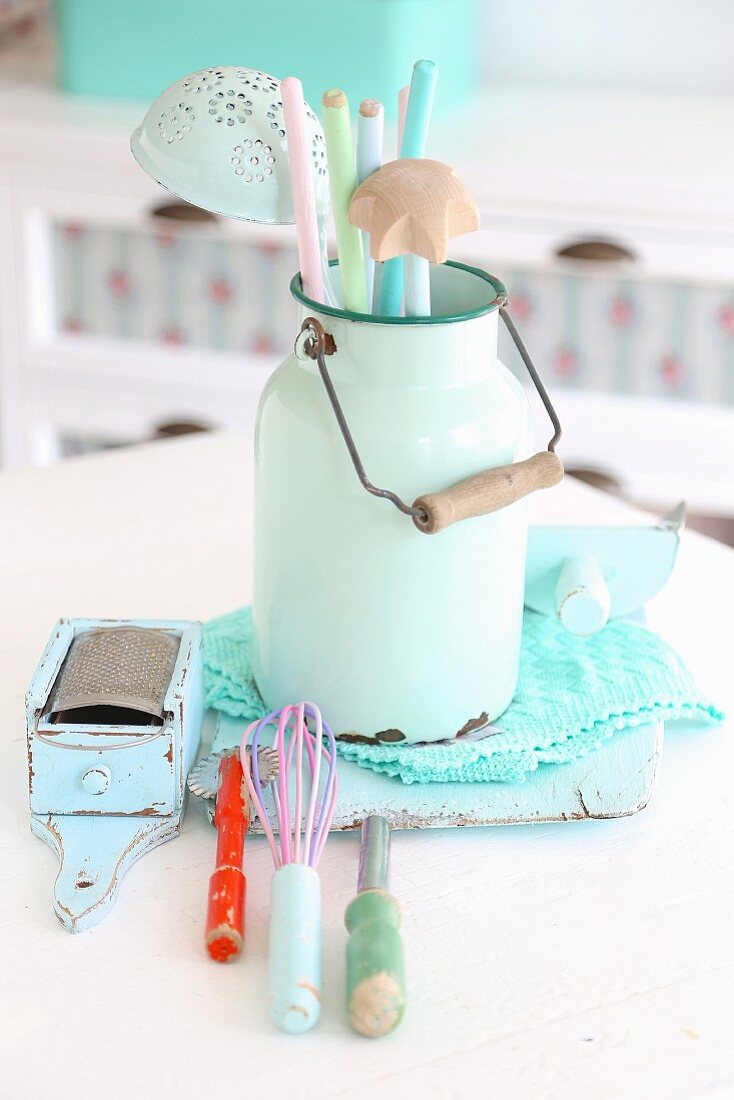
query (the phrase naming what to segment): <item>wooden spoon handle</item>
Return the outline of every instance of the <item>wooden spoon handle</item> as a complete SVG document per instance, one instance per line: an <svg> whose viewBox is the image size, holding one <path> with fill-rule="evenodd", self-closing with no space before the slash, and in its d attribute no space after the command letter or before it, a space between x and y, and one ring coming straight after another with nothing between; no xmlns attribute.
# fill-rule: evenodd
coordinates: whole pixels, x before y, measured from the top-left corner
<svg viewBox="0 0 734 1100"><path fill-rule="evenodd" d="M440 531L462 519L485 515L511 504L533 491L553 486L561 481L564 470L560 458L553 452L543 451L523 461L491 469L470 477L442 491L421 496L414 501L413 507L424 511L427 519L414 518L414 523L420 531L431 534Z"/></svg>

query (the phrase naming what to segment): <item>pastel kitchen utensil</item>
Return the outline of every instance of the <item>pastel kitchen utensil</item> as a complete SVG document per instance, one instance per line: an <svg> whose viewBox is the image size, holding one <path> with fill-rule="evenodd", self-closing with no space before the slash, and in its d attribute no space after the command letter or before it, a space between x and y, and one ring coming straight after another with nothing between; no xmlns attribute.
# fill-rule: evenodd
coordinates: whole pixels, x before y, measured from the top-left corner
<svg viewBox="0 0 734 1100"><path fill-rule="evenodd" d="M414 65L400 143L399 158L423 158L425 153L438 72L436 64L429 60L420 60ZM427 316L431 314L428 266L420 261L407 261L406 313L418 316ZM404 287L403 262L396 255L383 269L380 289L379 314L394 316L399 314Z"/></svg>
<svg viewBox="0 0 734 1100"><path fill-rule="evenodd" d="M397 125L397 141L396 158L400 158L400 151L405 124L405 120L407 112L407 107L410 91L410 85L408 84L402 88L398 94Z"/></svg>
<svg viewBox="0 0 734 1100"><path fill-rule="evenodd" d="M346 909L345 922L349 935L347 947L347 1001L349 1022L354 1030L366 1037L377 1038L393 1031L402 1018L405 1006L405 979L403 946L400 931L401 916L399 902L388 892L390 851L390 827L385 817L372 814L362 822L357 894Z"/></svg>
<svg viewBox="0 0 734 1100"><path fill-rule="evenodd" d="M243 867L244 842L250 819L250 802L245 788L239 750L213 753L196 764L188 775L188 787L193 794L215 801L213 822L217 829L216 867L209 881L205 941L207 952L214 961L227 962L239 956L243 948L245 931L246 883ZM277 774L277 754L262 750L260 757L260 772L263 783L272 782Z"/></svg>
<svg viewBox="0 0 734 1100"><path fill-rule="evenodd" d="M685 520L686 506L682 503L653 525L587 526L533 526L529 531L525 595L525 605L544 614L556 616L570 633L587 636L599 632L609 619L629 615L638 610L663 587L674 565Z"/></svg>
<svg viewBox="0 0 734 1100"><path fill-rule="evenodd" d="M543 386L504 307L508 296L501 282L480 270L451 262L434 267L434 315L427 319L359 316L313 303L304 297L297 279L290 286L300 306L302 329L293 353L266 385L258 410L254 516L253 671L265 705L275 710L309 693L318 700L336 732L414 742L446 739L482 717L490 722L507 707L516 689L523 611L527 517L522 495L559 482L564 468L554 451L561 429ZM531 458L531 410L521 385L496 357L500 310L554 424L549 450Z"/></svg>
<svg viewBox="0 0 734 1100"><path fill-rule="evenodd" d="M434 61L420 60L415 63L412 74L400 149L400 157L413 158L424 156L426 148L438 73L438 68Z"/></svg>
<svg viewBox="0 0 734 1100"><path fill-rule="evenodd" d="M326 265L326 257L320 254L318 225L314 189L314 181L306 122L306 110L301 83L296 77L288 77L281 82L281 92L288 144L288 160L290 167L293 201L295 211L300 269L304 291L310 297L318 301L325 301L323 271Z"/></svg>
<svg viewBox="0 0 734 1100"><path fill-rule="evenodd" d="M357 313L369 313L362 238L349 219L349 203L357 184L354 150L347 97L342 90L333 89L323 94L323 123L328 157L333 215L336 234L344 308Z"/></svg>
<svg viewBox="0 0 734 1100"><path fill-rule="evenodd" d="M382 262L398 255L413 253L437 264L447 260L449 239L475 231L479 226L479 214L475 201L452 167L441 162L428 159L401 159L385 164L366 179L354 193L349 206L350 221L369 234L371 258Z"/></svg>
<svg viewBox="0 0 734 1100"><path fill-rule="evenodd" d="M195 205L218 214L269 224L292 223L296 221L284 114L279 80L258 70L233 66L202 69L175 82L154 101L131 139L131 151L143 169L166 189ZM314 196L317 209L327 211L329 203L328 180L323 131L313 111L305 104L305 134L310 152Z"/></svg>
<svg viewBox="0 0 734 1100"><path fill-rule="evenodd" d="M400 151L404 129L407 110L407 106L410 90L410 85L405 85L398 94L397 136L397 144L396 157L400 157Z"/></svg>
<svg viewBox="0 0 734 1100"><path fill-rule="evenodd" d="M364 99L359 106L357 141L357 179L360 184L381 166L384 126L384 106L374 99ZM369 311L373 312L373 300L375 267L373 258L369 255L369 241L367 234L363 234L363 242L365 273Z"/></svg>
<svg viewBox="0 0 734 1100"><path fill-rule="evenodd" d="M276 869L271 884L271 909L269 950L269 1012L276 1025L290 1034L308 1031L318 1020L321 1009L321 891L317 868L335 810L337 792L336 745L333 732L313 703L304 702L287 706L250 726L242 740L241 752L244 767L247 743L251 739L252 772L243 767L246 784L269 844ZM268 794L259 766L261 738L273 730L272 745L278 752L278 775ZM275 830L269 820L273 812Z"/></svg>
<svg viewBox="0 0 734 1100"><path fill-rule="evenodd" d="M94 926L109 912L123 877L133 862L160 843L179 834L185 804L186 776L198 749L203 720L203 661L202 628L199 622L80 619L62 619L55 625L26 696L31 830L57 852L60 864L54 887L54 911L63 928L76 933Z"/></svg>

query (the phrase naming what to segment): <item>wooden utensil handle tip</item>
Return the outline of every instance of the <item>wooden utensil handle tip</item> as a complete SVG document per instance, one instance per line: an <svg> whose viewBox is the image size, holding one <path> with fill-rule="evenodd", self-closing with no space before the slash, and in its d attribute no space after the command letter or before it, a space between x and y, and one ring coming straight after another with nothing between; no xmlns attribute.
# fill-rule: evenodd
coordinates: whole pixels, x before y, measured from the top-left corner
<svg viewBox="0 0 734 1100"><path fill-rule="evenodd" d="M322 99L323 105L328 108L341 108L345 106L347 102L346 94L340 89L331 89L324 92Z"/></svg>
<svg viewBox="0 0 734 1100"><path fill-rule="evenodd" d="M378 973L365 978L355 989L350 999L348 1010L349 1022L354 1031L367 1038L379 1038L393 1031L402 1018L406 1006L402 988L393 975L385 973Z"/></svg>
<svg viewBox="0 0 734 1100"><path fill-rule="evenodd" d="M368 98L363 100L360 104L359 108L359 112L363 117L368 118L376 117L380 112L382 105L380 101Z"/></svg>
<svg viewBox="0 0 734 1100"><path fill-rule="evenodd" d="M226 925L222 925L209 932L206 938L207 951L213 960L220 963L225 963L237 958L243 951L243 937L237 930Z"/></svg>
<svg viewBox="0 0 734 1100"><path fill-rule="evenodd" d="M218 961L225 961L234 954L241 951L244 938L246 894L246 879L242 871L235 867L221 867L210 877L206 923L205 939L210 956Z"/></svg>

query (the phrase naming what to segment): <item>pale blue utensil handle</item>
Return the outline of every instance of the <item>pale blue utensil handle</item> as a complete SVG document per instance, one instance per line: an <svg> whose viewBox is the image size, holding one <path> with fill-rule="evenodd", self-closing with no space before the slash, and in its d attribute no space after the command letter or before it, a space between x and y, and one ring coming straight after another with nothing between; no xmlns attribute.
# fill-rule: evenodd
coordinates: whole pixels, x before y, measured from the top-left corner
<svg viewBox="0 0 734 1100"><path fill-rule="evenodd" d="M414 66L399 158L424 158L436 84L437 68L433 61L421 60ZM400 311L403 289L403 257L394 257L383 264L378 311L381 316L397 316Z"/></svg>
<svg viewBox="0 0 734 1100"><path fill-rule="evenodd" d="M306 864L285 864L275 872L271 884L271 907L269 953L269 1009L272 1018L279 1028L291 1034L305 1032L315 1025L320 1016L321 984L321 911L320 880L317 872Z"/></svg>

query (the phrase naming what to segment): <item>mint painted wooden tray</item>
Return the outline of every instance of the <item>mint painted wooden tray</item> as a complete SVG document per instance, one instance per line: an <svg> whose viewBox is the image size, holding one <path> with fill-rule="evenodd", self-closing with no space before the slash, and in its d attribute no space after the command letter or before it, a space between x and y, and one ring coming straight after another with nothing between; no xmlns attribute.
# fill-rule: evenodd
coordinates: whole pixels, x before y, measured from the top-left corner
<svg viewBox="0 0 734 1100"><path fill-rule="evenodd" d="M619 732L599 749L573 764L541 767L523 783L449 784L403 784L400 780L381 775L344 760L339 761L340 790L333 830L357 829L368 814L381 814L397 829L437 828L614 818L632 815L647 806L654 786L663 744L663 723L654 723ZM238 745L247 722L221 714L216 717L213 746L217 751Z"/></svg>

